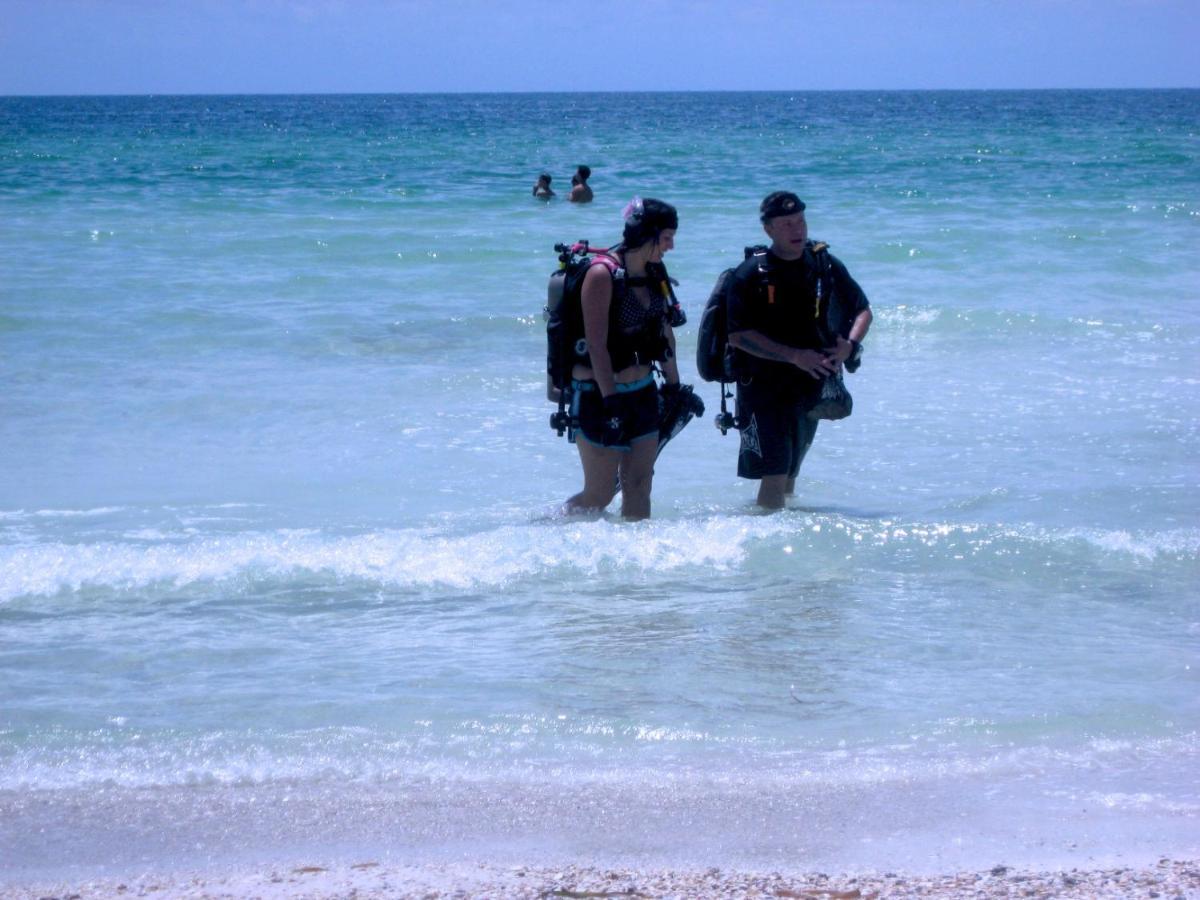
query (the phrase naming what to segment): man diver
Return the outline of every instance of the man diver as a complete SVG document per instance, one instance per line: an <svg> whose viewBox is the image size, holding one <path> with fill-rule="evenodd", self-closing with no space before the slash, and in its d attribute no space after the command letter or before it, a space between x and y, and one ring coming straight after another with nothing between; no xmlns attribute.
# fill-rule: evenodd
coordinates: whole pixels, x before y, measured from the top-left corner
<svg viewBox="0 0 1200 900"><path fill-rule="evenodd" d="M794 494L797 473L814 437L818 421L807 416L820 397L823 379L840 371L846 363L856 366L873 317L866 295L837 258L818 259L818 254L828 254L824 247L809 241L804 202L791 191L775 191L760 204L760 221L771 243L764 257L750 256L731 276L727 306L729 344L734 348L734 370L737 375L737 420L741 435L737 475L760 482L756 503L767 509L783 509L787 497ZM831 280L835 317L839 322L833 334L827 326L829 300L821 298L816 285L824 270Z"/></svg>

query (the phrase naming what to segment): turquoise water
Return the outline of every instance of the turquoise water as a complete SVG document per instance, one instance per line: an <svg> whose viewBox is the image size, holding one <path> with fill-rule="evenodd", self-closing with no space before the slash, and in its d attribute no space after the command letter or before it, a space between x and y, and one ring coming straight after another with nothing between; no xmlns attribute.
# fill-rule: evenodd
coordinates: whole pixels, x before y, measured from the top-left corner
<svg viewBox="0 0 1200 900"><path fill-rule="evenodd" d="M1057 863L1199 852L1200 440L1200 91L0 99L0 831L0 870L21 877L73 864L87 870L280 858L308 847L328 858L573 858L837 868ZM756 201L783 186L807 199L811 231L844 260L872 299L876 315L849 420L822 425L790 510L760 516L735 472L736 439L697 421L661 457L650 523L546 519L580 481L575 451L547 427L541 309L556 240L615 241L620 209L634 192L675 202L682 222L669 264L692 322L680 332L684 380L694 380L694 326L716 274L760 238ZM550 171L561 196L579 162L592 166L595 204L537 203L528 194L538 170ZM697 385L714 413L717 387Z"/></svg>

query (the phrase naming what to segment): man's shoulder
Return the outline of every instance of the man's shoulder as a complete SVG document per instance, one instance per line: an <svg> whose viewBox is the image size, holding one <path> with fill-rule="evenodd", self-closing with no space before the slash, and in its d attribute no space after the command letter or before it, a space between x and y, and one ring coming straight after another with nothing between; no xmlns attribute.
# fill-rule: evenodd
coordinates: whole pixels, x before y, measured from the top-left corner
<svg viewBox="0 0 1200 900"><path fill-rule="evenodd" d="M815 240L810 242L810 248L815 259L819 260L823 265L827 265L836 271L844 272L848 271L845 265L830 249L829 244L823 241Z"/></svg>
<svg viewBox="0 0 1200 900"><path fill-rule="evenodd" d="M769 271L771 265L770 256L765 247L746 248L751 250L741 262L734 267L734 278L739 281L743 281L760 278Z"/></svg>
<svg viewBox="0 0 1200 900"><path fill-rule="evenodd" d="M836 286L837 295L843 304L848 304L856 310L861 310L871 306L865 293L843 262L825 249L824 254L828 263L828 270Z"/></svg>
<svg viewBox="0 0 1200 900"><path fill-rule="evenodd" d="M736 300L753 297L768 277L768 269L765 263L765 257L761 256L751 255L735 266L729 278L728 285L729 296Z"/></svg>

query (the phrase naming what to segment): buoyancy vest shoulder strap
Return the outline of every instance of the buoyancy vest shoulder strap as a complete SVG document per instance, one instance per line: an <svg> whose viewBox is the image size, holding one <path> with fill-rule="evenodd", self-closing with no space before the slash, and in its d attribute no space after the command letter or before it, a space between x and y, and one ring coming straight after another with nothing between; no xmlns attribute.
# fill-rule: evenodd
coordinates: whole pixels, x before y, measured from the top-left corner
<svg viewBox="0 0 1200 900"><path fill-rule="evenodd" d="M829 318L834 300L834 283L832 262L827 242L810 242L816 264L816 277L814 311L814 318L820 321L820 326L828 338L832 337L836 341L836 333L832 333L828 330ZM821 319L823 307L825 311L825 318Z"/></svg>
<svg viewBox="0 0 1200 900"><path fill-rule="evenodd" d="M818 274L823 277L827 277L831 269L831 264L828 251L829 246L826 242L820 241L810 242L810 248L812 251L818 267Z"/></svg>
<svg viewBox="0 0 1200 900"><path fill-rule="evenodd" d="M817 264L816 293L817 297L818 317L821 302L828 299L832 294L833 285L832 270L832 265L827 243L822 241L809 242Z"/></svg>
<svg viewBox="0 0 1200 900"><path fill-rule="evenodd" d="M598 253L589 260L588 268L598 265L606 267L615 281L624 278L624 274L625 270L619 261L605 253Z"/></svg>
<svg viewBox="0 0 1200 900"><path fill-rule="evenodd" d="M756 265L755 271L759 282L759 289L768 305L775 305L775 282L772 277L773 274L768 249L764 247L760 251L755 253Z"/></svg>
<svg viewBox="0 0 1200 900"><path fill-rule="evenodd" d="M832 268L829 256L827 243L820 241L809 241L806 249L810 250L816 263L816 275L814 317L819 319L822 304L832 293ZM768 305L775 304L775 286L771 278L771 267L769 261L768 247L759 246L747 249L747 255L756 259L756 270L760 287L764 294Z"/></svg>
<svg viewBox="0 0 1200 900"><path fill-rule="evenodd" d="M613 284L613 294L609 308L609 315L610 325L616 321L619 309L621 296L626 289L626 274L625 269L619 260L606 253L598 253L589 260L588 267L589 271L593 266L602 266L609 271Z"/></svg>
<svg viewBox="0 0 1200 900"><path fill-rule="evenodd" d="M755 245L745 247L745 259L754 259L755 263L754 275L757 281L758 289L769 304L774 304L774 286L770 279L771 271L768 253L769 248L765 245Z"/></svg>

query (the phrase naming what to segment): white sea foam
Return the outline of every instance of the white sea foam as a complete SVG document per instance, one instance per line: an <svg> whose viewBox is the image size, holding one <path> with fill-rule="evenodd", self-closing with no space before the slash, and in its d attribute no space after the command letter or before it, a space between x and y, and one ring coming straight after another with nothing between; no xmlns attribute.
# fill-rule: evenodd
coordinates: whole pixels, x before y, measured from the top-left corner
<svg viewBox="0 0 1200 900"><path fill-rule="evenodd" d="M1200 551L1200 528L1181 528L1150 534L1136 534L1123 530L1108 530L1072 529L1065 532L1066 537L1078 537L1106 551L1127 555L1149 561L1165 556L1196 558Z"/></svg>
<svg viewBox="0 0 1200 900"><path fill-rule="evenodd" d="M69 790L94 786L133 788L212 785L318 784L328 782L378 783L432 779L529 783L648 785L666 779L682 784L718 783L744 791L786 792L801 785L837 788L876 787L921 781L1044 777L1053 772L1067 781L1073 772L1105 772L1119 784L1121 774L1149 769L1187 774L1200 763L1200 738L1195 733L1169 738L1013 744L1007 741L942 743L932 739L901 744L845 743L838 747L782 743L776 739L723 736L709 732L632 723L617 728L587 717L563 722L539 716L501 716L460 722L451 733L428 734L418 727L404 733L384 734L358 727L326 728L283 734L214 731L199 735L147 732L123 725L85 733L49 732L36 742L14 741L0 731L0 790ZM1154 807L1192 815L1200 813L1200 793L1191 780L1167 794L1156 791L1091 790L1085 795L1063 793L1110 807Z"/></svg>
<svg viewBox="0 0 1200 900"><path fill-rule="evenodd" d="M606 520L542 525L508 525L477 533L464 534L434 529L391 530L351 535L331 535L312 528L161 539L154 528L127 532L136 542L105 541L75 544L30 541L0 546L0 601L93 589L134 591L155 585L175 589L201 582L283 580L304 575L358 580L398 588L488 589L553 572L601 576L614 572L655 573L700 569L724 573L739 568L752 548L787 539L780 552L792 556L800 546L833 559L866 552L908 554L915 548L952 560L1007 556L1024 551L1052 555L1078 546L1095 548L1109 555L1148 562L1161 557L1196 558L1200 553L1200 529L1178 529L1146 534L1116 531L865 520L829 514L792 516L726 516L626 525Z"/></svg>
<svg viewBox="0 0 1200 900"><path fill-rule="evenodd" d="M355 578L395 586L444 586L454 588L496 586L557 567L593 573L616 567L657 572L702 564L722 569L739 561L748 540L777 531L759 519L713 519L706 522L655 529L621 527L607 522L578 523L552 527L508 526L479 534L458 535L423 529L388 531L353 536L331 536L307 529L201 537L192 540L132 544L108 541L90 544L30 543L0 547L0 599L101 587L130 591L157 583L177 587L192 583L237 578L279 578L302 573L326 574L340 578Z"/></svg>
<svg viewBox="0 0 1200 900"><path fill-rule="evenodd" d="M40 509L31 511L19 510L0 510L0 520L20 521L30 519L65 519L99 517L115 514L124 511L123 507L106 506L86 509Z"/></svg>

